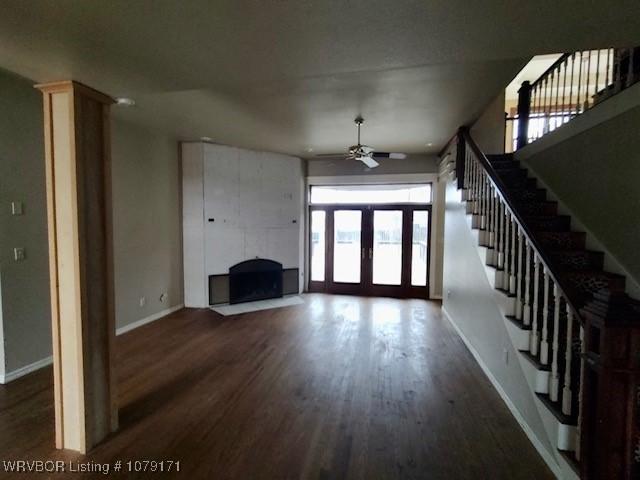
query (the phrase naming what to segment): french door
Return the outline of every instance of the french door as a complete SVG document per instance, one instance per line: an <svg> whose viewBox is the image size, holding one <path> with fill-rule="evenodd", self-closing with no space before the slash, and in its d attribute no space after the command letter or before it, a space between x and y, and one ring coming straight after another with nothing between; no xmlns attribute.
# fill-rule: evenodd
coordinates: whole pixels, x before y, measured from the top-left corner
<svg viewBox="0 0 640 480"><path fill-rule="evenodd" d="M345 294L387 296L406 298L428 298L428 283L431 205L347 205L310 206L310 291Z"/></svg>

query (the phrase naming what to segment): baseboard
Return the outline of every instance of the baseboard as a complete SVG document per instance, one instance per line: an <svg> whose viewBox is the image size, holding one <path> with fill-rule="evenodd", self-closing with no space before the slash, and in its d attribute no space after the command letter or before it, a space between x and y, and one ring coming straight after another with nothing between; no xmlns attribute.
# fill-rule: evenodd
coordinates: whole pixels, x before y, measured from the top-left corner
<svg viewBox="0 0 640 480"><path fill-rule="evenodd" d="M30 373L52 364L53 357L50 356L32 363L12 371L4 374L0 375L0 384L5 384L17 379Z"/></svg>
<svg viewBox="0 0 640 480"><path fill-rule="evenodd" d="M183 308L184 308L184 304L180 304L161 311L149 316L116 329L116 335L120 335L142 326L152 322L166 316Z"/></svg>
<svg viewBox="0 0 640 480"><path fill-rule="evenodd" d="M543 445L537 436L526 422L524 418L508 396L492 373L482 359L480 355L461 330L452 319L443 305L442 310L444 315L456 331L470 352L506 405L513 416L547 465L558 479L563 479L561 468L555 458Z"/></svg>

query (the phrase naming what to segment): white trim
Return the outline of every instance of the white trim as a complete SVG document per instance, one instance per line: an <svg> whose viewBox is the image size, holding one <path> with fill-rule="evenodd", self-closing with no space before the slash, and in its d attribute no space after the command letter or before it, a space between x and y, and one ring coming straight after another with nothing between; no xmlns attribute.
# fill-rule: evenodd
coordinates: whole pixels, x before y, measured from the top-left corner
<svg viewBox="0 0 640 480"><path fill-rule="evenodd" d="M444 306L441 309L446 318L456 331L487 377L506 405L522 429L538 452L550 469L558 479L562 479L563 477L561 468L555 458L544 446L537 436L529 426L517 408L508 396L481 357L477 351L452 319Z"/></svg>
<svg viewBox="0 0 640 480"><path fill-rule="evenodd" d="M397 183L404 184L435 183L438 177L438 173L418 173L414 174L380 174L358 175L319 176L306 176L308 186L315 185L341 185L364 184L378 184Z"/></svg>
<svg viewBox="0 0 640 480"><path fill-rule="evenodd" d="M30 373L52 364L53 358L54 357L50 356L32 363L2 375L0 375L0 384L5 384L17 379Z"/></svg>
<svg viewBox="0 0 640 480"><path fill-rule="evenodd" d="M116 329L116 335L120 335L154 321L159 319L184 308L184 304L180 304L175 306L171 307L139 320L123 326Z"/></svg>

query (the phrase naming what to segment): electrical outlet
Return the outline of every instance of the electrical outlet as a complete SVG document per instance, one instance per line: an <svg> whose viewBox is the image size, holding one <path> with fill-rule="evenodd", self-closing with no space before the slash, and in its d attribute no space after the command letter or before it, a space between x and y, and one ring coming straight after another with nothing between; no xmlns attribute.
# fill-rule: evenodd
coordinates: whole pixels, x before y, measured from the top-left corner
<svg viewBox="0 0 640 480"><path fill-rule="evenodd" d="M144 307L146 304L146 299L143 295L139 300L139 305L140 307Z"/></svg>
<svg viewBox="0 0 640 480"><path fill-rule="evenodd" d="M503 355L505 364L508 365L509 361L509 352L507 348L504 348L503 351Z"/></svg>
<svg viewBox="0 0 640 480"><path fill-rule="evenodd" d="M20 201L14 201L12 202L11 203L11 207L12 215L16 216L21 215L23 215L23 203Z"/></svg>
<svg viewBox="0 0 640 480"><path fill-rule="evenodd" d="M447 297L448 299L451 298L452 294L451 290L447 290Z"/></svg>
<svg viewBox="0 0 640 480"><path fill-rule="evenodd" d="M17 247L15 248L14 249L14 258L16 262L25 260L25 249L22 247Z"/></svg>

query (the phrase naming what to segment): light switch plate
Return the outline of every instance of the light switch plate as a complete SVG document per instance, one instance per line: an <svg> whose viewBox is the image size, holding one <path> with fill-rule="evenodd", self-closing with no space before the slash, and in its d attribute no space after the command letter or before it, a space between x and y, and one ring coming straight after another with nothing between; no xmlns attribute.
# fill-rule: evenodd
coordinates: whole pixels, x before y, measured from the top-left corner
<svg viewBox="0 0 640 480"><path fill-rule="evenodd" d="M17 215L23 215L23 203L20 201L12 201L11 204L12 215L16 216Z"/></svg>
<svg viewBox="0 0 640 480"><path fill-rule="evenodd" d="M18 247L14 248L14 258L16 262L25 260L25 251L23 247Z"/></svg>

